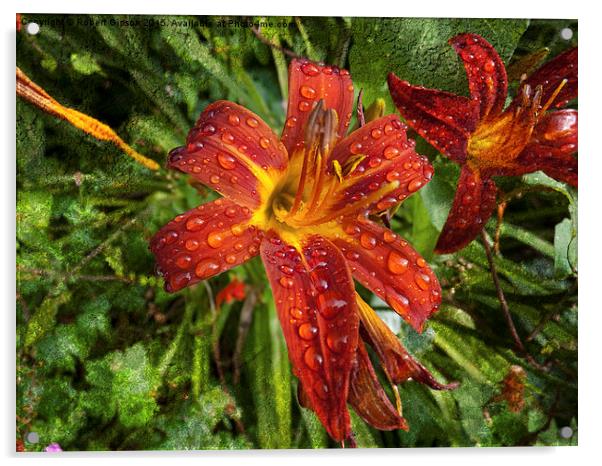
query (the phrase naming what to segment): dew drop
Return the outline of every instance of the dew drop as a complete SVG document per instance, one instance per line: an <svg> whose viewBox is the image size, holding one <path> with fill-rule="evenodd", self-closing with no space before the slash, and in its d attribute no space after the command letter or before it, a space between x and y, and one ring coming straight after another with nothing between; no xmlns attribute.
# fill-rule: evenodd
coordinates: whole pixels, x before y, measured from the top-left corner
<svg viewBox="0 0 602 466"><path fill-rule="evenodd" d="M383 154L386 159L392 159L397 156L398 156L400 152L398 148L394 146L387 146L385 149Z"/></svg>
<svg viewBox="0 0 602 466"><path fill-rule="evenodd" d="M298 105L298 109L301 111L308 111L311 107L310 103L306 101L300 101Z"/></svg>
<svg viewBox="0 0 602 466"><path fill-rule="evenodd" d="M399 179L400 177L400 173L396 171L391 171L386 174L386 180L389 182L393 182Z"/></svg>
<svg viewBox="0 0 602 466"><path fill-rule="evenodd" d="M261 137L259 140L259 144L262 148L266 149L268 148L270 144L270 140L269 139L265 137Z"/></svg>
<svg viewBox="0 0 602 466"><path fill-rule="evenodd" d="M385 231L383 234L383 238L386 243L390 243L394 242L397 238L397 235L391 231L389 230L385 230Z"/></svg>
<svg viewBox="0 0 602 466"><path fill-rule="evenodd" d="M361 152L362 148L362 144L358 142L356 142L351 144L349 149L352 154L357 154Z"/></svg>
<svg viewBox="0 0 602 466"><path fill-rule="evenodd" d="M191 278L190 273L179 273L172 276L174 277L169 280L172 290L178 290L184 287L190 282Z"/></svg>
<svg viewBox="0 0 602 466"><path fill-rule="evenodd" d="M230 114L228 117L228 121L231 125L236 126L238 126L240 123L240 119L237 115L233 114Z"/></svg>
<svg viewBox="0 0 602 466"><path fill-rule="evenodd" d="M390 251L387 261L387 267L391 273L398 275L403 273L407 271L408 265L408 260L395 251Z"/></svg>
<svg viewBox="0 0 602 466"><path fill-rule="evenodd" d="M379 139L383 134L382 130L378 128L376 128L371 131L371 137L374 139Z"/></svg>
<svg viewBox="0 0 602 466"><path fill-rule="evenodd" d="M312 100L316 97L316 91L313 87L306 85L302 85L299 90L300 95L305 98Z"/></svg>
<svg viewBox="0 0 602 466"><path fill-rule="evenodd" d="M381 164L382 160L381 158L377 157L373 157L369 159L368 164L371 168L373 168L377 167Z"/></svg>
<svg viewBox="0 0 602 466"><path fill-rule="evenodd" d="M303 357L306 365L311 369L315 371L319 370L323 363L323 359L321 355L317 351L314 347L309 347L305 352Z"/></svg>
<svg viewBox="0 0 602 466"><path fill-rule="evenodd" d="M199 243L198 241L193 239L188 239L190 240L186 240L184 247L189 251L193 251L199 248Z"/></svg>
<svg viewBox="0 0 602 466"><path fill-rule="evenodd" d="M215 184L219 183L220 179L221 178L217 175L212 175L210 178L210 182L214 184Z"/></svg>
<svg viewBox="0 0 602 466"><path fill-rule="evenodd" d="M308 341L311 340L316 337L316 336L318 332L318 328L309 323L304 323L299 327L298 332L299 336L303 339Z"/></svg>
<svg viewBox="0 0 602 466"><path fill-rule="evenodd" d="M178 238L179 236L177 232L172 230L173 231L168 231L165 235L165 240L166 244L171 244L175 242Z"/></svg>
<svg viewBox="0 0 602 466"><path fill-rule="evenodd" d="M290 128L294 127L297 123L297 118L295 117L289 117L286 122L286 126Z"/></svg>
<svg viewBox="0 0 602 466"><path fill-rule="evenodd" d="M377 244L376 238L370 234L365 232L361 234L360 239L360 243L363 248L368 249L370 250L375 248Z"/></svg>
<svg viewBox="0 0 602 466"><path fill-rule="evenodd" d="M409 192L414 192L418 190L423 185L423 181L420 179L414 179L408 184L408 188L407 188Z"/></svg>
<svg viewBox="0 0 602 466"><path fill-rule="evenodd" d="M327 385L322 382L321 380L317 380L313 385L314 391L319 398L323 400L327 400L328 398L328 394L329 390Z"/></svg>
<svg viewBox="0 0 602 466"><path fill-rule="evenodd" d="M321 306L320 310L320 314L326 319L330 319L336 316L348 305L347 301L340 299L332 299L327 301Z"/></svg>
<svg viewBox="0 0 602 466"><path fill-rule="evenodd" d="M209 246L215 249L220 248L222 245L224 240L223 235L223 233L218 231L214 231L210 233L209 234L207 238L207 242Z"/></svg>
<svg viewBox="0 0 602 466"><path fill-rule="evenodd" d="M484 70L489 73L493 72L495 68L495 64L492 60L488 60L483 66Z"/></svg>
<svg viewBox="0 0 602 466"><path fill-rule="evenodd" d="M231 226L231 231L234 236L240 236L243 234L244 230L244 226L241 224L236 224Z"/></svg>
<svg viewBox="0 0 602 466"><path fill-rule="evenodd" d="M225 258L225 262L229 264L234 264L236 261L236 256L233 254L227 254Z"/></svg>
<svg viewBox="0 0 602 466"><path fill-rule="evenodd" d="M430 278L427 274L417 273L414 278L416 283L420 289L425 290L425 291L429 289Z"/></svg>
<svg viewBox="0 0 602 466"><path fill-rule="evenodd" d="M209 135L213 134L217 131L214 125L210 124L207 124L203 126L202 131L205 135Z"/></svg>
<svg viewBox="0 0 602 466"><path fill-rule="evenodd" d="M422 267L421 268L426 266L426 261L421 257L420 257L416 260L416 265L417 263L418 267Z"/></svg>
<svg viewBox="0 0 602 466"><path fill-rule="evenodd" d="M303 319L304 315L304 311L297 307L291 307L289 310L290 315L295 319Z"/></svg>
<svg viewBox="0 0 602 466"><path fill-rule="evenodd" d="M250 127L253 128L257 128L259 125L259 123L257 119L253 118L249 118L246 120L246 124Z"/></svg>
<svg viewBox="0 0 602 466"><path fill-rule="evenodd" d="M359 227L357 225L353 224L350 223L350 224L345 225L344 230L347 234L352 235L356 235L360 233L361 231Z"/></svg>
<svg viewBox="0 0 602 466"><path fill-rule="evenodd" d="M301 69L304 74L308 76L317 76L320 72L318 67L315 64L311 63L305 63L305 64L301 66Z"/></svg>
<svg viewBox="0 0 602 466"><path fill-rule="evenodd" d="M236 163L236 159L231 155L226 153L220 153L217 157L218 162L221 167L227 170L230 170L234 168Z"/></svg>
<svg viewBox="0 0 602 466"><path fill-rule="evenodd" d="M242 251L244 248L244 244L242 242L238 242L234 244L234 250L238 252Z"/></svg>
<svg viewBox="0 0 602 466"><path fill-rule="evenodd" d="M342 353L346 348L348 341L348 335L334 336L329 335L326 340L327 345L332 352L338 353Z"/></svg>
<svg viewBox="0 0 602 466"><path fill-rule="evenodd" d="M226 143L231 144L234 142L234 136L230 133L226 131L224 131L221 136L221 140Z"/></svg>
<svg viewBox="0 0 602 466"><path fill-rule="evenodd" d="M178 267L182 269L186 269L190 266L192 259L189 255L182 255L177 258L175 262Z"/></svg>
<svg viewBox="0 0 602 466"><path fill-rule="evenodd" d="M384 127L384 134L387 135L391 134L395 129L391 123L387 123Z"/></svg>
<svg viewBox="0 0 602 466"><path fill-rule="evenodd" d="M279 279L279 281L280 285L288 289L292 288L294 285L294 280L291 278L287 276L284 276Z"/></svg>
<svg viewBox="0 0 602 466"><path fill-rule="evenodd" d="M206 278L214 274L219 270L219 266L214 260L210 259L205 259L196 264L195 273L199 278Z"/></svg>
<svg viewBox="0 0 602 466"><path fill-rule="evenodd" d="M226 217L233 218L237 216L237 211L236 207L233 206L229 206L225 211L225 213Z"/></svg>

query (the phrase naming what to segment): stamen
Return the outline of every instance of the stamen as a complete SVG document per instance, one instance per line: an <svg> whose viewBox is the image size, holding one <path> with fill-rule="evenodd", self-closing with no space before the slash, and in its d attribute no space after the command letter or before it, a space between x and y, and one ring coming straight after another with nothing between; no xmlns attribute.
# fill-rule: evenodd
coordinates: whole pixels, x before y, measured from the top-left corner
<svg viewBox="0 0 602 466"><path fill-rule="evenodd" d="M402 404L397 385L395 384L391 384L395 398L396 404L396 409L399 416L402 417Z"/></svg>
<svg viewBox="0 0 602 466"><path fill-rule="evenodd" d="M333 163L333 168L335 173L338 178L339 182L342 182L343 180L343 175L342 168L338 160L334 160Z"/></svg>
<svg viewBox="0 0 602 466"><path fill-rule="evenodd" d="M547 111L547 110L552 104L564 86L568 83L568 79L564 78L562 81L556 89L552 95L544 105L541 110L541 113L543 113Z"/></svg>

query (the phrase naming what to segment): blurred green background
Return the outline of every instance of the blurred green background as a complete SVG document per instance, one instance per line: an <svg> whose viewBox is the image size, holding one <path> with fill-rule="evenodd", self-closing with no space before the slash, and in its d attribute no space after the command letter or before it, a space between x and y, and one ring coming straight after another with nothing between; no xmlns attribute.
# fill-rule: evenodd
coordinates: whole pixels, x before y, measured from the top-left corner
<svg viewBox="0 0 602 466"><path fill-rule="evenodd" d="M185 175L163 169L151 173L110 144L96 141L68 124L17 100L17 440L27 451L38 451L55 441L65 450L305 448L336 447L313 414L299 406L284 343L264 271L258 259L182 292L167 294L156 276L147 241L160 227L176 215L217 196ZM348 68L367 105L377 98L385 98L388 113L394 111L385 83L389 70L413 83L467 94L464 69L446 40L459 32L478 32L495 46L517 80L528 55L548 47L548 59L578 42L576 20L410 19L288 17L276 18L22 15L22 20L41 23L40 33L31 36L24 27L17 34L17 65L56 99L112 126L132 147L163 165L167 151L183 143L188 130L207 104L218 99L231 99L255 111L279 133L285 117L288 57L275 44L303 56ZM438 393L411 381L399 387L410 431L382 432L369 428L353 414L354 429L359 447L572 445L577 443L577 191L539 173L498 181L508 200L495 261L515 324L536 366L513 350L513 342L499 306L482 244L478 240L454 255L434 256L432 250L452 200L459 169L419 139L418 151L429 156L436 169L432 183L402 204L391 225L429 261L443 285L443 306L419 335L367 291L359 290L398 334L410 351L437 375L462 382L458 390ZM215 306L215 296L236 277L245 283L246 299ZM233 27L229 21L267 21L274 25L261 28L262 42L250 27ZM558 434L567 425L574 431L569 439ZM40 435L37 444L26 441L30 431ZM496 226L495 217L486 228L493 238Z"/></svg>

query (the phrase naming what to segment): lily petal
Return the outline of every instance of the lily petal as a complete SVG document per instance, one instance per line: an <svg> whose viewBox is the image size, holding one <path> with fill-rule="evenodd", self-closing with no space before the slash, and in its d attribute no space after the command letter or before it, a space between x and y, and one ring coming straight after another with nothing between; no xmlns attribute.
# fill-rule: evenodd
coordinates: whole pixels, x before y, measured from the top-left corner
<svg viewBox="0 0 602 466"><path fill-rule="evenodd" d="M218 100L207 107L189 133L187 139L187 144L170 152L168 166L190 174L198 180L239 204L254 208L265 201L277 181L285 172L288 162L286 150L277 137L262 119L245 108L232 102Z"/></svg>
<svg viewBox="0 0 602 466"><path fill-rule="evenodd" d="M476 237L491 215L496 203L496 195L497 189L495 184L491 178L485 177L478 172L473 171L467 166L463 166L459 179L452 207L435 248L436 253L441 254L454 252L464 247Z"/></svg>
<svg viewBox="0 0 602 466"><path fill-rule="evenodd" d="M226 199L219 199L205 204L178 216L158 231L151 240L150 248L155 256L158 269L165 279L165 287L168 292L174 292L223 272L244 262L258 254L262 233L247 223L251 216L250 210Z"/></svg>
<svg viewBox="0 0 602 466"><path fill-rule="evenodd" d="M347 70L310 61L306 59L294 59L291 63L289 69L289 91L287 117L281 139L287 149L290 156L294 156L295 148L304 144L306 122L315 103L320 100L324 100L324 108L336 110L339 122L338 131L338 137L342 138L346 134L351 117L354 96L352 80Z"/></svg>
<svg viewBox="0 0 602 466"><path fill-rule="evenodd" d="M361 218L347 218L342 224L345 235L333 240L345 255L350 265L354 278L384 300L416 330L421 331L425 320L438 309L441 301L441 288L436 276L425 261L407 242L391 231L369 220Z"/></svg>
<svg viewBox="0 0 602 466"><path fill-rule="evenodd" d="M433 174L433 170L427 158L417 154L414 149L415 144L413 140L408 140L405 131L406 127L396 115L389 115L366 124L341 141L335 147L328 162L332 185L332 190L325 190L323 203L320 209L318 222L328 219L366 211L381 211L397 204L429 182ZM340 180L335 177L335 163L343 169Z"/></svg>
<svg viewBox="0 0 602 466"><path fill-rule="evenodd" d="M358 295L358 308L360 313L362 338L373 347L377 354L389 379L395 384L399 384L411 379L415 380L437 390L449 390L457 387L458 383L443 384L437 381L429 371L411 356L403 346L398 338L368 304Z"/></svg>
<svg viewBox="0 0 602 466"><path fill-rule="evenodd" d="M438 90L412 85L406 81L400 79L391 72L388 77L388 84L391 96L397 108L408 124L435 148L456 162L461 163L465 161L468 140L471 133L475 130L479 115L479 107L478 103L465 97Z"/></svg>
<svg viewBox="0 0 602 466"><path fill-rule="evenodd" d="M285 243L273 232L261 242L261 254L271 286L295 375L300 379L304 392L303 403L309 403L333 439L341 441L349 437L351 430L349 413L346 406L351 371L355 363L359 322L352 279L344 258L339 250L330 241L318 236L313 236L303 242L303 256L292 246Z"/></svg>
<svg viewBox="0 0 602 466"><path fill-rule="evenodd" d="M351 384L349 394L349 402L353 407L357 414L365 420L370 425L380 430L389 430L402 429L408 431L409 429L408 425L404 418L397 412L384 391L377 377L367 352L363 343L360 341L358 345L357 354L357 365L351 376Z"/></svg>
<svg viewBox="0 0 602 466"><path fill-rule="evenodd" d="M567 82L556 96L550 106L558 108L564 107L569 101L577 97L578 89L578 49L575 47L560 54L545 64L526 79L525 83L534 89L541 84L543 91L541 100L542 105L547 103L565 78ZM520 94L515 100L520 100Z"/></svg>
<svg viewBox="0 0 602 466"><path fill-rule="evenodd" d="M505 66L496 50L483 38L475 34L466 33L458 35L448 40L463 61L467 76L471 98L479 104L479 119L485 119L489 115L495 116L501 112L504 106L507 93L507 78Z"/></svg>
<svg viewBox="0 0 602 466"><path fill-rule="evenodd" d="M566 109L546 114L538 123L532 135L531 142L523 151L517 160L520 173L511 173L515 175L541 170L553 178L567 183L575 187L578 187L578 161L573 155L578 151L578 110Z"/></svg>

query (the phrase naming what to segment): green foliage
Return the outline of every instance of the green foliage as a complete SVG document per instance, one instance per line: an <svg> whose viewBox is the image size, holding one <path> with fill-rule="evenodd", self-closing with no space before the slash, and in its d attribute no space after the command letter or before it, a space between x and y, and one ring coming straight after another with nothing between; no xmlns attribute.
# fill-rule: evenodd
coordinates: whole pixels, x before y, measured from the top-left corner
<svg viewBox="0 0 602 466"><path fill-rule="evenodd" d="M299 406L286 348L262 265L258 259L178 294L164 293L162 280L154 275L148 240L163 224L182 212L216 197L215 193L192 184L187 176L163 169L151 173L109 144L97 141L65 123L17 101L17 436L37 431L41 442L25 446L36 451L55 441L68 450L296 448L336 447L313 413ZM515 349L492 280L485 250L478 239L457 254L436 257L432 251L450 208L459 169L419 139L417 149L431 158L436 172L432 182L405 202L392 219L392 229L407 238L430 262L443 285L443 305L422 334L415 333L381 302L360 290L416 357L441 379L460 381L458 390L437 393L411 381L399 387L410 431L379 432L352 415L357 444L363 447L546 445L576 444L577 436L561 440L557 430L567 425L577 432L577 192L539 173L498 181L509 201L498 233L495 217L485 229L493 240L499 232L499 252L493 256L513 320L535 365ZM230 98L258 113L279 133L285 114L288 60L282 49L266 46L250 29L194 23L209 18L74 16L69 28L44 24L39 35L17 34L17 65L57 100L109 123L129 144L164 166L166 151L183 143L187 132L208 102ZM389 70L417 84L466 93L464 70L446 40L458 32L477 32L493 43L506 63L547 46L554 56L568 45L557 37L563 27L577 28L573 21L353 18L289 18L290 27L263 27L264 38L295 53L349 68L367 104L379 96L393 110L384 81ZM525 370L522 410L511 411L503 383L514 365ZM258 302L214 304L215 294L237 276ZM146 27L110 25L132 19L155 20Z"/></svg>

